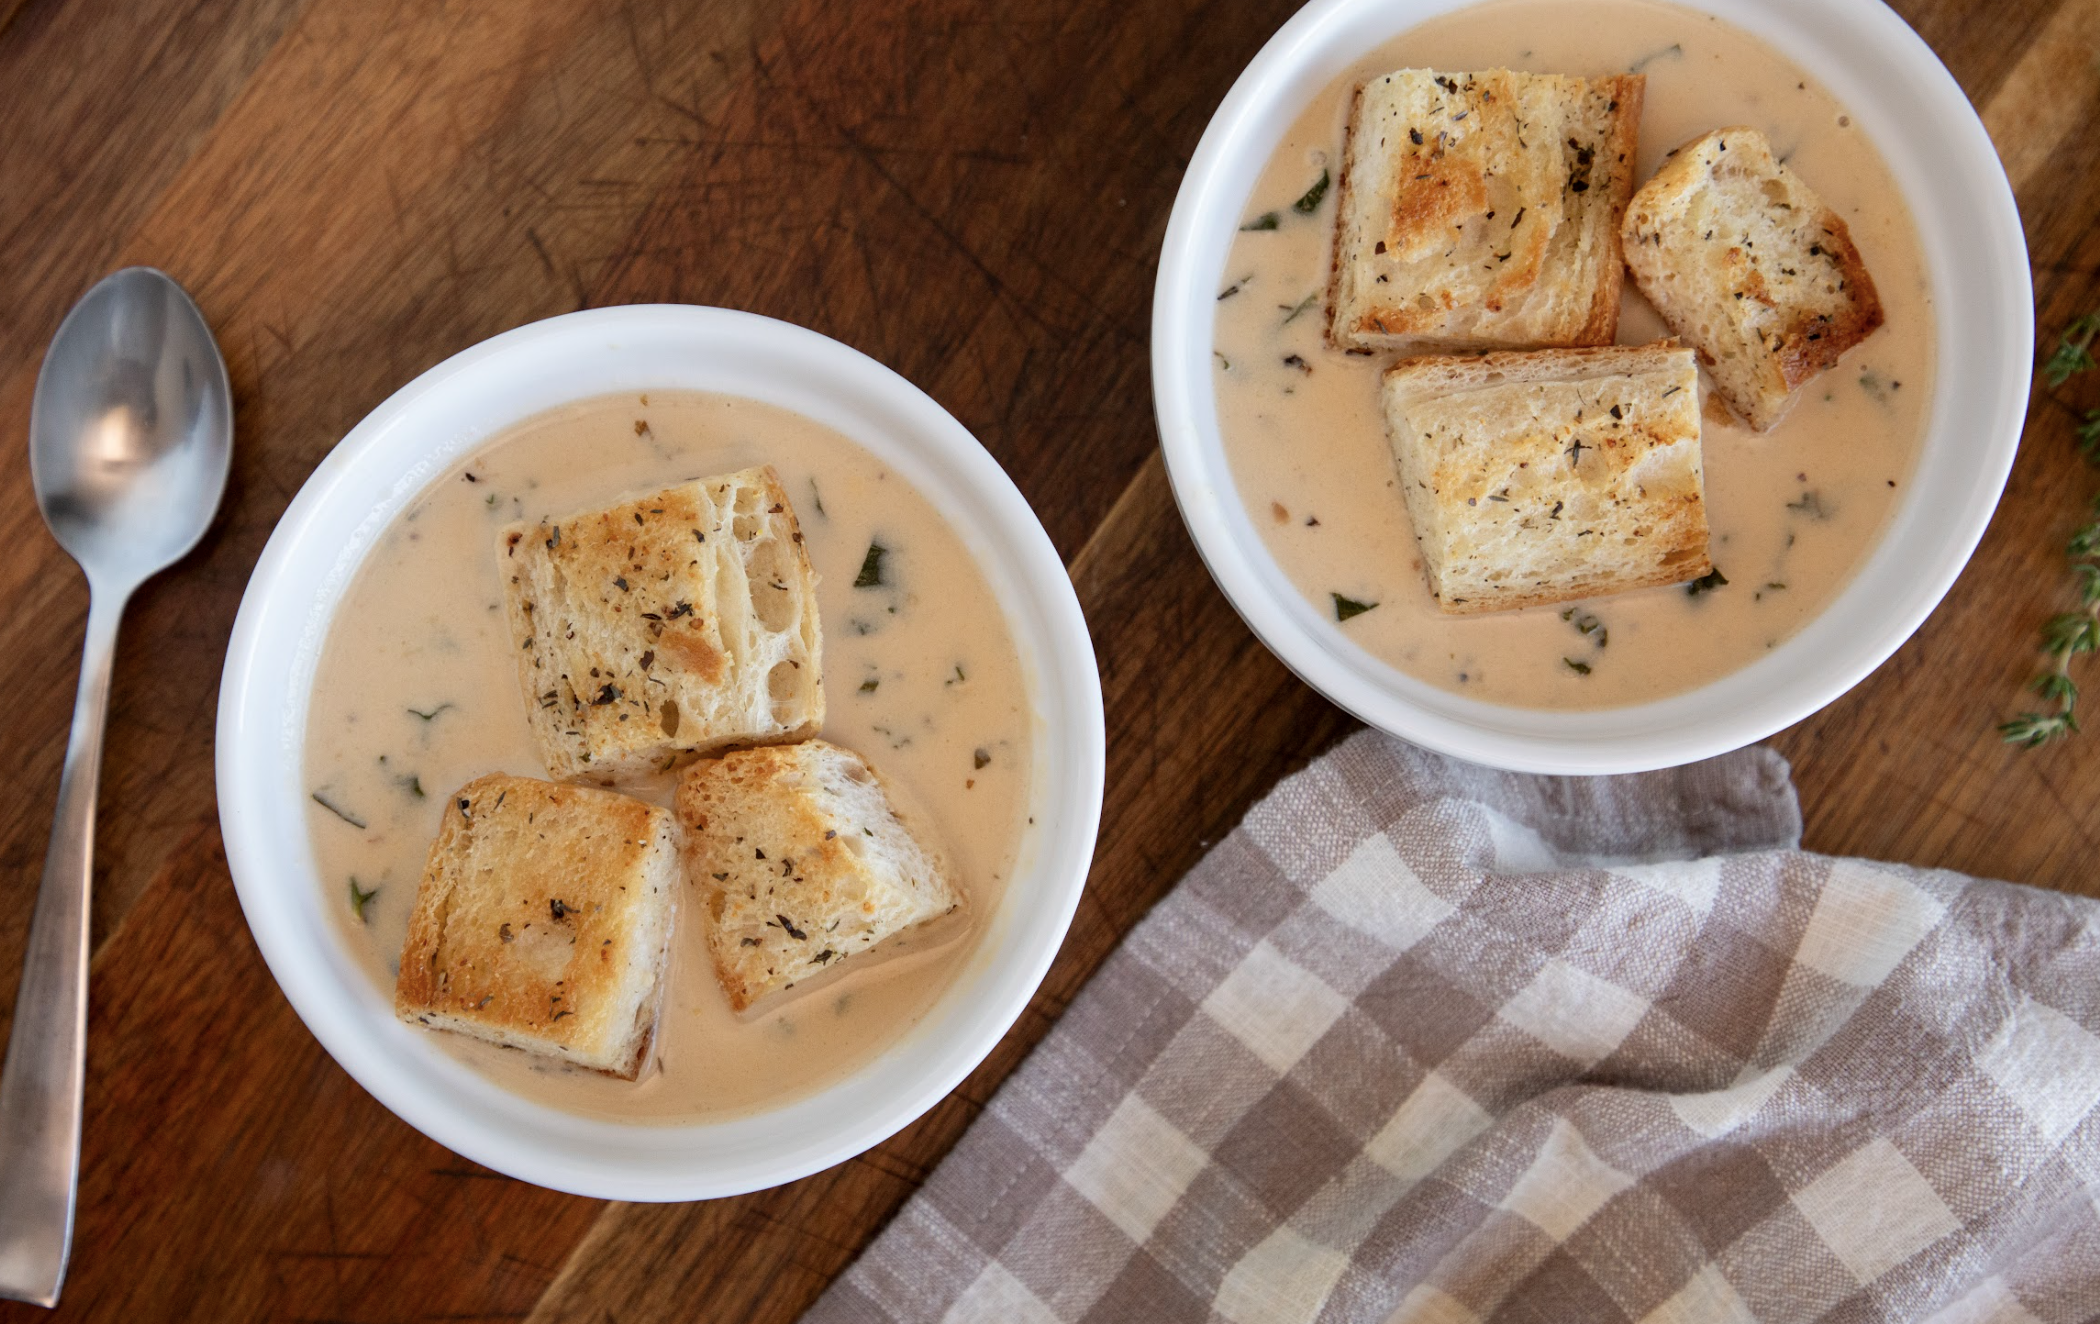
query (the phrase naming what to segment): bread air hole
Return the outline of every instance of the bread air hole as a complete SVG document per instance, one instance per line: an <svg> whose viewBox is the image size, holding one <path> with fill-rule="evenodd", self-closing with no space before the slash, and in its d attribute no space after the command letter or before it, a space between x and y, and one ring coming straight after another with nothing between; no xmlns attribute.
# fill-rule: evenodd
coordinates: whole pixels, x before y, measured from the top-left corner
<svg viewBox="0 0 2100 1324"><path fill-rule="evenodd" d="M763 492L755 487L747 487L738 491L733 508L732 530L736 539L746 542L756 537L763 527L763 520L759 513L759 505Z"/></svg>
<svg viewBox="0 0 2100 1324"><path fill-rule="evenodd" d="M746 568L754 612L765 629L780 634L791 626L795 618L795 605L788 587L788 579L780 541L769 539L751 549Z"/></svg>
<svg viewBox="0 0 2100 1324"><path fill-rule="evenodd" d="M767 677L768 694L772 702L772 711L775 722L783 727L793 725L798 716L796 698L799 687L799 670L793 661L784 660L775 664L769 671Z"/></svg>

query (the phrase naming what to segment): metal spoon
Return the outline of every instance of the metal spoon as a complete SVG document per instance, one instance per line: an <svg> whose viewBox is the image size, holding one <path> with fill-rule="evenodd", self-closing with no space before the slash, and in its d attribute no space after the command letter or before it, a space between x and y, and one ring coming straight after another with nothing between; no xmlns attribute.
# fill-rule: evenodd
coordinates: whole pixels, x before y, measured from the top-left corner
<svg viewBox="0 0 2100 1324"><path fill-rule="evenodd" d="M117 629L124 606L138 585L194 548L213 518L228 475L232 440L230 391L224 362L201 314L178 284L158 270L136 266L110 275L89 291L65 318L44 359L33 400L30 437L31 472L40 510L57 540L87 574L90 602L77 700L55 816L0 1080L0 1297L55 1306L70 1250L81 1139L93 835L106 710Z"/></svg>

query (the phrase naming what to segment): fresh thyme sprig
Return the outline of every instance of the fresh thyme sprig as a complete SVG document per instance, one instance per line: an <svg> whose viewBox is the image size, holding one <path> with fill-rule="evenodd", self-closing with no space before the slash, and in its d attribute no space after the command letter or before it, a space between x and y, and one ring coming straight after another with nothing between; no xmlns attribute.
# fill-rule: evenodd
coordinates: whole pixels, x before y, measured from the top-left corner
<svg viewBox="0 0 2100 1324"><path fill-rule="evenodd" d="M2043 374L2050 388L2061 388L2072 376L2095 369L2096 364L2090 349L2096 334L2100 334L2100 312L2091 312L2073 321L2062 334L2059 345L2042 367Z"/></svg>
<svg viewBox="0 0 2100 1324"><path fill-rule="evenodd" d="M2078 589L2080 609L2052 616L2041 629L2041 649L2051 664L2031 682L2030 688L2051 710L2023 712L1997 729L2007 742L2031 749L2079 732L2076 710L2079 690L2069 673L2073 658L2100 650L2100 498L2095 498L2089 510L2090 520L2067 542L2066 551ZM2075 376L2097 368L2090 346L2100 331L2100 312L2091 312L2073 321L2063 332L2058 346L2041 369L2048 386L2059 389ZM2100 466L2100 409L2088 409L2074 431L2078 447L2088 462Z"/></svg>

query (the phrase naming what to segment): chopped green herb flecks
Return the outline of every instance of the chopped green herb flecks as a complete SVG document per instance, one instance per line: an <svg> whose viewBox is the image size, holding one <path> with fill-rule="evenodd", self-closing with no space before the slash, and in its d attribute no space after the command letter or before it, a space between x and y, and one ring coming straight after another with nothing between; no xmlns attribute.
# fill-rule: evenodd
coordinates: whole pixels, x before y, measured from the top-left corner
<svg viewBox="0 0 2100 1324"><path fill-rule="evenodd" d="M1608 645L1608 630L1599 616L1575 606L1561 610L1560 619L1571 624L1579 634L1587 638L1600 649Z"/></svg>
<svg viewBox="0 0 2100 1324"><path fill-rule="evenodd" d="M414 797L418 799L427 798L425 790L421 785L419 775L411 774L407 776L397 779L400 785Z"/></svg>
<svg viewBox="0 0 2100 1324"><path fill-rule="evenodd" d="M1287 313L1281 324L1286 326L1303 314L1316 306L1320 299L1320 292L1316 290L1308 295L1295 306L1277 305Z"/></svg>
<svg viewBox="0 0 2100 1324"><path fill-rule="evenodd" d="M855 589L885 586L887 582L885 575L885 559L889 550L878 541L871 541L853 585Z"/></svg>
<svg viewBox="0 0 2100 1324"><path fill-rule="evenodd" d="M450 702L444 702L427 711L423 711L410 707L406 711L425 722L433 721L440 714L454 708L454 704Z"/></svg>
<svg viewBox="0 0 2100 1324"><path fill-rule="evenodd" d="M817 514L828 519L828 515L825 509L821 498L821 494L815 479L811 478L810 483L813 505Z"/></svg>
<svg viewBox="0 0 2100 1324"><path fill-rule="evenodd" d="M1344 622L1376 608L1379 603L1369 603L1349 598L1339 593L1331 593L1337 622Z"/></svg>
<svg viewBox="0 0 2100 1324"><path fill-rule="evenodd" d="M1900 387L1900 382L1893 381L1874 369L1862 369L1858 384L1872 398L1881 403L1888 403L1893 392Z"/></svg>
<svg viewBox="0 0 2100 1324"><path fill-rule="evenodd" d="M1274 231L1279 227L1280 217L1277 212L1269 212L1240 227L1241 231Z"/></svg>
<svg viewBox="0 0 2100 1324"><path fill-rule="evenodd" d="M973 768L980 770L989 765L991 761L991 755L987 749L980 747L973 750Z"/></svg>
<svg viewBox="0 0 2100 1324"><path fill-rule="evenodd" d="M872 677L862 681L858 688L858 692L864 694L871 694L878 691L880 683L879 678Z"/></svg>
<svg viewBox="0 0 2100 1324"><path fill-rule="evenodd" d="M1296 201L1292 205L1293 210L1300 214L1309 215L1317 211L1329 189L1331 180L1329 171L1323 169L1319 179Z"/></svg>
<svg viewBox="0 0 2100 1324"><path fill-rule="evenodd" d="M349 899L354 916L362 923L370 924L367 907L378 894L380 889L376 887L368 890L361 889L355 877L351 876L348 881Z"/></svg>
<svg viewBox="0 0 2100 1324"><path fill-rule="evenodd" d="M1642 74L1649 65L1665 59L1682 59L1684 54L1681 44L1674 43L1635 61L1628 68L1628 72L1634 74Z"/></svg>
<svg viewBox="0 0 2100 1324"><path fill-rule="evenodd" d="M1817 520L1829 519L1830 513L1824 505L1819 492L1813 489L1805 489L1798 499L1786 503L1786 508Z"/></svg>
<svg viewBox="0 0 2100 1324"><path fill-rule="evenodd" d="M361 830L368 828L367 822L361 817L333 802L320 791L315 791L310 796L315 802L346 823Z"/></svg>
<svg viewBox="0 0 2100 1324"><path fill-rule="evenodd" d="M1714 568L1709 574L1689 582L1686 587L1688 596L1696 597L1703 592L1711 592L1729 583L1718 568Z"/></svg>
<svg viewBox="0 0 2100 1324"><path fill-rule="evenodd" d="M1592 668L1589 663L1570 658L1563 657L1563 664L1577 675L1587 676L1592 673Z"/></svg>

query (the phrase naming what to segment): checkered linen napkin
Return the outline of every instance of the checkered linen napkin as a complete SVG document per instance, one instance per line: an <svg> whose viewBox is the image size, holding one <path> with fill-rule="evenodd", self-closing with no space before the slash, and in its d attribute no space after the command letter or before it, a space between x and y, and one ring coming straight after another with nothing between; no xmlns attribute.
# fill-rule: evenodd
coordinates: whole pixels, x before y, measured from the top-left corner
<svg viewBox="0 0 2100 1324"><path fill-rule="evenodd" d="M862 1321L1175 1321L1798 1320L2071 1321L2100 1313L2100 905L2011 885L1799 852L1799 814L1783 760L1757 749L1674 772L1613 779L1537 779L1460 765L1367 732L1284 783L1137 928L925 1186L807 1318L810 1324Z"/></svg>

